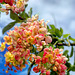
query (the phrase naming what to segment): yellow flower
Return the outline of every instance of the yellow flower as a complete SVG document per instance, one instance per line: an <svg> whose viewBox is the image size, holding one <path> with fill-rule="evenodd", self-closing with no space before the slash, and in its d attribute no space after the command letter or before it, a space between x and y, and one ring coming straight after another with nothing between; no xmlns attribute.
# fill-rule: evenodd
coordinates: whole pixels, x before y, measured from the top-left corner
<svg viewBox="0 0 75 75"><path fill-rule="evenodd" d="M28 37L32 34L31 33L30 31L26 31L25 35L26 33L26 37Z"/></svg>
<svg viewBox="0 0 75 75"><path fill-rule="evenodd" d="M27 38L27 42L30 43L34 43L34 37L31 36Z"/></svg>
<svg viewBox="0 0 75 75"><path fill-rule="evenodd" d="M4 50L6 46L4 45L7 43L3 42L1 45L0 50L3 51L4 51Z"/></svg>
<svg viewBox="0 0 75 75"><path fill-rule="evenodd" d="M49 58L53 59L53 55L51 54L47 54L46 57Z"/></svg>
<svg viewBox="0 0 75 75"><path fill-rule="evenodd" d="M8 62L12 63L14 60L14 55L9 52L6 52L5 57L7 58L5 60Z"/></svg>
<svg viewBox="0 0 75 75"><path fill-rule="evenodd" d="M18 8L22 7L24 3L23 4L23 0L18 0L16 3L17 8Z"/></svg>
<svg viewBox="0 0 75 75"><path fill-rule="evenodd" d="M5 42L9 45L11 45L12 42L11 37L7 36L4 37Z"/></svg>

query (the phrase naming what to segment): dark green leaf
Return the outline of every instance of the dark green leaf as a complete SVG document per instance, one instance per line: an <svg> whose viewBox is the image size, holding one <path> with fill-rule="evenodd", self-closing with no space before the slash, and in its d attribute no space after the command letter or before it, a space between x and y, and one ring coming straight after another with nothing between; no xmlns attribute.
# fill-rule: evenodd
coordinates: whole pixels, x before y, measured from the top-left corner
<svg viewBox="0 0 75 75"><path fill-rule="evenodd" d="M51 71L50 75L58 75L55 71Z"/></svg>
<svg viewBox="0 0 75 75"><path fill-rule="evenodd" d="M18 15L21 16L23 18L25 18L25 11L24 11Z"/></svg>
<svg viewBox="0 0 75 75"><path fill-rule="evenodd" d="M75 49L74 51L74 66L75 64Z"/></svg>
<svg viewBox="0 0 75 75"><path fill-rule="evenodd" d="M27 5L26 3L25 8L27 8L28 4Z"/></svg>
<svg viewBox="0 0 75 75"><path fill-rule="evenodd" d="M23 19L28 19L29 17L27 13L26 14L24 10L23 12L19 14Z"/></svg>
<svg viewBox="0 0 75 75"><path fill-rule="evenodd" d="M67 56L65 56L69 59L66 61L69 61L70 57L67 53Z"/></svg>
<svg viewBox="0 0 75 75"><path fill-rule="evenodd" d="M67 38L70 34L65 34L64 33L63 38Z"/></svg>
<svg viewBox="0 0 75 75"><path fill-rule="evenodd" d="M10 18L17 21L21 21L20 20L17 14L12 11L10 11Z"/></svg>
<svg viewBox="0 0 75 75"><path fill-rule="evenodd" d="M71 50L70 57L74 56L73 55L73 53L74 49L72 45Z"/></svg>
<svg viewBox="0 0 75 75"><path fill-rule="evenodd" d="M31 17L32 13L32 9L31 7L28 13L29 17Z"/></svg>
<svg viewBox="0 0 75 75"><path fill-rule="evenodd" d="M67 71L67 75L70 75L70 72Z"/></svg>
<svg viewBox="0 0 75 75"><path fill-rule="evenodd" d="M62 35L62 34L60 30L56 28L55 31L57 37L58 35L59 39Z"/></svg>
<svg viewBox="0 0 75 75"><path fill-rule="evenodd" d="M68 62L66 62L65 66L66 64L68 70L69 69L71 68L71 64Z"/></svg>
<svg viewBox="0 0 75 75"><path fill-rule="evenodd" d="M8 24L8 25L3 28L2 32L3 34L8 30L12 28L17 22L15 21Z"/></svg>
<svg viewBox="0 0 75 75"><path fill-rule="evenodd" d="M67 50L65 50L63 54L63 55L67 56L67 55L69 51Z"/></svg>
<svg viewBox="0 0 75 75"><path fill-rule="evenodd" d="M75 65L74 65L72 66L71 67L71 71L75 71Z"/></svg>
<svg viewBox="0 0 75 75"><path fill-rule="evenodd" d="M23 65L25 65L25 59L23 59Z"/></svg>
<svg viewBox="0 0 75 75"><path fill-rule="evenodd" d="M75 41L75 39L70 36L69 35L69 40Z"/></svg>

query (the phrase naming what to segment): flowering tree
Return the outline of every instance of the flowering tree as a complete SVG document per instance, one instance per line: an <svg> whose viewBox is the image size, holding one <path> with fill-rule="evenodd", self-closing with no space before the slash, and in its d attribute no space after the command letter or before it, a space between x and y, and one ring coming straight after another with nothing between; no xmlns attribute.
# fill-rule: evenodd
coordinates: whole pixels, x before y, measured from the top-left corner
<svg viewBox="0 0 75 75"><path fill-rule="evenodd" d="M32 16L32 7L27 14L25 11L28 5L27 6L27 1L29 0L16 0L18 1L12 0L0 0L1 6L3 5L6 7L4 8L1 7L0 10L1 12L5 12L7 16L8 15L10 11L10 18L15 21L10 23L5 27L3 29L3 34L8 30L12 28L16 23L20 23L21 25L17 27L16 25L14 28L14 30L10 30L4 38L5 42L2 42L0 49L2 53L7 47L7 51L4 56L5 56L5 60L6 62L5 66L8 66L7 70L5 70L7 74L8 73L11 71L14 71L16 74L17 70L18 70L22 71L26 66L26 64L30 66L28 70L28 75L30 75L30 72L33 65L36 65L33 69L34 72L36 73L40 72L40 75L69 75L70 71L75 71L75 61L73 66L70 62L69 64L69 60L73 55L73 47L75 44L70 42L75 42L75 39L70 36L70 34L63 34L63 29L61 28L59 29L57 28L53 25L47 25L48 21L46 22L42 19L43 20L38 20L39 16L37 15ZM65 50L63 53L64 46L72 46L71 53L72 54L68 55L68 50ZM12 66L16 67L15 68L15 70L13 70ZM7 45L9 46L6 46ZM4 69L3 70L4 72Z"/></svg>

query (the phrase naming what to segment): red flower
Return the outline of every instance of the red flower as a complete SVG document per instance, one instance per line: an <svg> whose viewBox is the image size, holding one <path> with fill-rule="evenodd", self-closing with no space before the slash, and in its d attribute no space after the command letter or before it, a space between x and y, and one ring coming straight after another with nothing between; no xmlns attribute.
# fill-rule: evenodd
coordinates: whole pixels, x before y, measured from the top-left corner
<svg viewBox="0 0 75 75"><path fill-rule="evenodd" d="M47 70L46 75L50 75L50 71L48 71Z"/></svg>
<svg viewBox="0 0 75 75"><path fill-rule="evenodd" d="M7 46L8 51L12 51L14 48L11 44L8 48Z"/></svg>
<svg viewBox="0 0 75 75"><path fill-rule="evenodd" d="M18 70L19 70L21 69L17 66L14 67Z"/></svg>
<svg viewBox="0 0 75 75"><path fill-rule="evenodd" d="M38 67L34 67L33 70L35 73L38 73L39 71Z"/></svg>
<svg viewBox="0 0 75 75"><path fill-rule="evenodd" d="M15 73L18 71L14 70Z"/></svg>
<svg viewBox="0 0 75 75"><path fill-rule="evenodd" d="M4 0L0 0L0 3L4 2L2 1Z"/></svg>
<svg viewBox="0 0 75 75"><path fill-rule="evenodd" d="M12 65L9 65L10 68L12 68Z"/></svg>
<svg viewBox="0 0 75 75"><path fill-rule="evenodd" d="M4 0L4 2L12 6L14 2L14 0Z"/></svg>
<svg viewBox="0 0 75 75"><path fill-rule="evenodd" d="M17 55L15 55L15 59L18 60L20 59L20 57L17 53Z"/></svg>

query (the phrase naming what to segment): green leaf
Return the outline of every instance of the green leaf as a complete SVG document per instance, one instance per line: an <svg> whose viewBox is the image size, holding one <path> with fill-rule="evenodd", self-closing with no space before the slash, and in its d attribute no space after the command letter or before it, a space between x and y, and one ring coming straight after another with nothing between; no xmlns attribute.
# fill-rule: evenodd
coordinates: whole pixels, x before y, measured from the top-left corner
<svg viewBox="0 0 75 75"><path fill-rule="evenodd" d="M51 28L54 32L55 30L55 26L54 25L50 25Z"/></svg>
<svg viewBox="0 0 75 75"><path fill-rule="evenodd" d="M4 1L0 4L6 4Z"/></svg>
<svg viewBox="0 0 75 75"><path fill-rule="evenodd" d="M28 4L27 5L26 3L25 8L27 8Z"/></svg>
<svg viewBox="0 0 75 75"><path fill-rule="evenodd" d="M60 28L61 33L63 34L63 30L64 29Z"/></svg>
<svg viewBox="0 0 75 75"><path fill-rule="evenodd" d="M63 55L67 56L67 55L69 51L67 50L65 50L63 54Z"/></svg>
<svg viewBox="0 0 75 75"><path fill-rule="evenodd" d="M25 18L28 19L29 17L27 13L25 13Z"/></svg>
<svg viewBox="0 0 75 75"><path fill-rule="evenodd" d="M18 15L21 16L24 20L25 18L25 20L29 18L28 14L26 13L25 12L24 10L23 12Z"/></svg>
<svg viewBox="0 0 75 75"><path fill-rule="evenodd" d="M8 25L3 28L2 32L3 34L8 30L12 28L17 22L15 21L8 24Z"/></svg>
<svg viewBox="0 0 75 75"><path fill-rule="evenodd" d="M70 34L65 34L64 33L63 38L67 38Z"/></svg>
<svg viewBox="0 0 75 75"><path fill-rule="evenodd" d="M49 26L47 24L47 29L49 29Z"/></svg>
<svg viewBox="0 0 75 75"><path fill-rule="evenodd" d="M55 31L57 37L58 35L59 39L62 35L62 34L60 30L56 28Z"/></svg>
<svg viewBox="0 0 75 75"><path fill-rule="evenodd" d="M75 39L70 36L69 37L68 39L74 41L75 41Z"/></svg>
<svg viewBox="0 0 75 75"><path fill-rule="evenodd" d="M71 50L70 57L74 56L73 55L73 53L74 49L72 45Z"/></svg>
<svg viewBox="0 0 75 75"><path fill-rule="evenodd" d="M70 75L70 72L67 71L67 75Z"/></svg>
<svg viewBox="0 0 75 75"><path fill-rule="evenodd" d="M75 71L75 65L74 65L72 66L71 67L71 71Z"/></svg>
<svg viewBox="0 0 75 75"><path fill-rule="evenodd" d="M69 59L67 61L71 60L70 59L70 55L69 57L68 53L66 57Z"/></svg>
<svg viewBox="0 0 75 75"><path fill-rule="evenodd" d="M21 16L23 18L25 18L25 14L24 16L25 12L24 10L23 12L18 15Z"/></svg>
<svg viewBox="0 0 75 75"><path fill-rule="evenodd" d="M75 49L74 51L74 66L75 64Z"/></svg>
<svg viewBox="0 0 75 75"><path fill-rule="evenodd" d="M31 7L28 13L29 17L31 17L32 13L32 9Z"/></svg>
<svg viewBox="0 0 75 75"><path fill-rule="evenodd" d="M20 20L17 14L15 13L11 10L10 13L10 18L17 21L21 21Z"/></svg>
<svg viewBox="0 0 75 75"><path fill-rule="evenodd" d="M71 68L71 64L68 62L66 62L65 66L66 64L68 70L69 69Z"/></svg>
<svg viewBox="0 0 75 75"><path fill-rule="evenodd" d="M59 75L54 71L52 70L50 74L51 75Z"/></svg>
<svg viewBox="0 0 75 75"><path fill-rule="evenodd" d="M23 59L23 66L25 63L25 59Z"/></svg>
<svg viewBox="0 0 75 75"><path fill-rule="evenodd" d="M58 46L57 44L57 48L62 49L64 49L64 46Z"/></svg>
<svg viewBox="0 0 75 75"><path fill-rule="evenodd" d="M39 53L38 56L43 57L44 51L43 51Z"/></svg>

